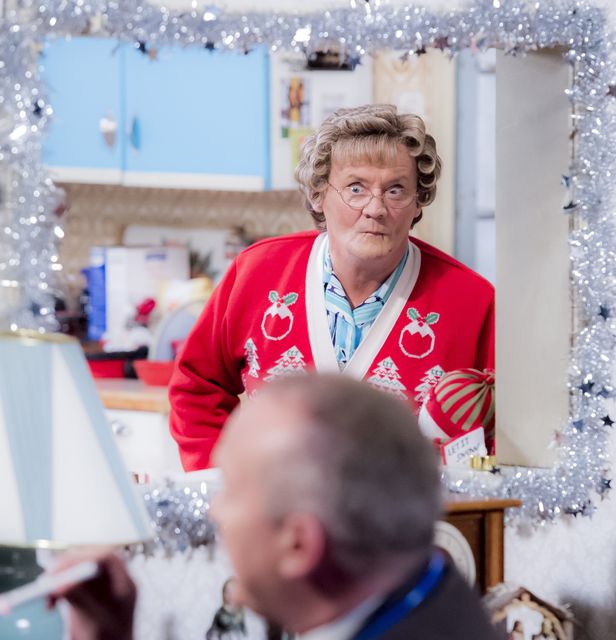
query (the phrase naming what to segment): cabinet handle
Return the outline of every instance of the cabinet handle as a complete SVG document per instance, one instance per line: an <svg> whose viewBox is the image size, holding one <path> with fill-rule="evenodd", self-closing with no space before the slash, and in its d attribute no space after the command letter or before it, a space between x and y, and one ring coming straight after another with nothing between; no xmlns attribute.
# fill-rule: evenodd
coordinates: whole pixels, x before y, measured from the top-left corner
<svg viewBox="0 0 616 640"><path fill-rule="evenodd" d="M119 420L113 420L109 423L114 434L119 437L125 437L130 435L130 427L121 421Z"/></svg>
<svg viewBox="0 0 616 640"><path fill-rule="evenodd" d="M140 123L138 117L133 117L129 134L129 141L132 147L137 151L139 151L141 147L141 142Z"/></svg>
<svg viewBox="0 0 616 640"><path fill-rule="evenodd" d="M112 114L108 114L99 120L99 129L103 137L105 143L111 150L115 146L117 130L117 122L115 118Z"/></svg>

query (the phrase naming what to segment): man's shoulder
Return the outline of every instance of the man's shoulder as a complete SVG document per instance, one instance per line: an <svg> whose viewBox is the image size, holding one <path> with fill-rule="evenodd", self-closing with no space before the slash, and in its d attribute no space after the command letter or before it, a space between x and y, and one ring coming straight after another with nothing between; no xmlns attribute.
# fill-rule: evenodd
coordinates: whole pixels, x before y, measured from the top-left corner
<svg viewBox="0 0 616 640"><path fill-rule="evenodd" d="M382 640L407 640L411 637L420 637L424 640L501 640L496 628L492 626L477 594L464 580L453 566L449 566L442 580L433 593L405 618L381 636Z"/></svg>
<svg viewBox="0 0 616 640"><path fill-rule="evenodd" d="M494 287L488 280L460 261L441 250L426 242L414 237L410 237L411 242L419 248L422 258L422 267L426 267L426 272L437 273L435 272L445 273L467 287L471 287L493 297Z"/></svg>

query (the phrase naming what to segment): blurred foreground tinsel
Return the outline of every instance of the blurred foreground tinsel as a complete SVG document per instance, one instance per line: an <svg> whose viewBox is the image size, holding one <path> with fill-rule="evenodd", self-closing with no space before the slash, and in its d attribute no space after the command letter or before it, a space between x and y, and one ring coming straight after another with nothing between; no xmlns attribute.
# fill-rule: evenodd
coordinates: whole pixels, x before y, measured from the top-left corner
<svg viewBox="0 0 616 640"><path fill-rule="evenodd" d="M596 496L604 497L611 487L607 442L615 418L611 400L614 396L611 366L615 351L616 319L616 246L613 205L616 152L616 76L612 62L615 40L604 10L585 0L481 0L450 11L436 11L424 6L350 0L346 6L300 14L279 14L269 10L233 14L215 6L193 1L189 10L179 11L134 0L50 0L40 3L24 0L0 22L0 167L10 173L6 206L0 212L0 313L13 328L56 329L53 305L56 274L62 269L56 248L63 235L58 192L41 164L42 136L54 112L39 81L38 58L44 39L93 34L133 44L145 53L169 44L246 53L258 45L303 52L309 56L334 45L353 65L365 55L385 47L419 55L432 46L452 57L462 49L483 50L494 45L511 55L521 55L543 48L560 48L572 71L572 87L567 91L572 107L571 135L575 152L568 174L561 179L568 192L562 215L570 216L570 287L576 311L567 382L571 397L571 417L554 436L559 458L553 469L503 469L497 478L480 473L465 479L446 477L447 486L455 491L476 495L518 497L525 503L515 517L534 526L553 521L561 514L592 515ZM180 547L210 536L206 526L197 524L197 497L169 487L150 497L159 530Z"/></svg>
<svg viewBox="0 0 616 640"><path fill-rule="evenodd" d="M153 537L152 541L131 546L131 552L152 555L162 552L166 556L177 552L182 553L199 547L213 544L215 540L215 527L209 515L211 495L205 482L189 485L168 480L162 483L145 487L143 495L146 507L152 521Z"/></svg>

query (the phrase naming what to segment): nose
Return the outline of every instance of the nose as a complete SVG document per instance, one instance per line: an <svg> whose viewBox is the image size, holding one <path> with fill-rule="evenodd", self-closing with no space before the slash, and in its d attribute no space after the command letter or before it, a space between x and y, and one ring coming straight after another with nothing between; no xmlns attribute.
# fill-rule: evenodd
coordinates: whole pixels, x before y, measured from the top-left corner
<svg viewBox="0 0 616 640"><path fill-rule="evenodd" d="M384 194L374 194L373 192L370 202L363 208L362 213L366 216L372 218L380 218L385 216L387 212L387 209L384 203Z"/></svg>

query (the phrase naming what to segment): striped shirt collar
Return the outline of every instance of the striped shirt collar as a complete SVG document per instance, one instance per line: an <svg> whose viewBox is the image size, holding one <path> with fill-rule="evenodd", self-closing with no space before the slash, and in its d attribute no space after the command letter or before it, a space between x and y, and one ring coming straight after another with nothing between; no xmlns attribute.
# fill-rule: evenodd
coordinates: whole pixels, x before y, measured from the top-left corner
<svg viewBox="0 0 616 640"><path fill-rule="evenodd" d="M323 282L328 323L329 328L336 355L340 368L344 368L376 319L392 292L399 279L408 258L409 252L408 245L405 253L397 267L387 279L361 304L353 309L340 282L334 272L329 246L328 238L326 236L323 257Z"/></svg>

